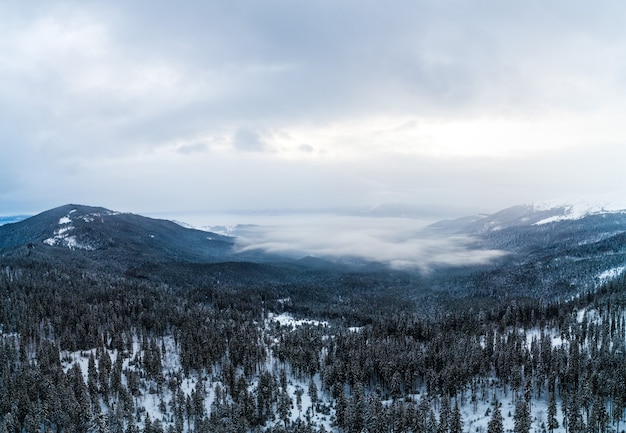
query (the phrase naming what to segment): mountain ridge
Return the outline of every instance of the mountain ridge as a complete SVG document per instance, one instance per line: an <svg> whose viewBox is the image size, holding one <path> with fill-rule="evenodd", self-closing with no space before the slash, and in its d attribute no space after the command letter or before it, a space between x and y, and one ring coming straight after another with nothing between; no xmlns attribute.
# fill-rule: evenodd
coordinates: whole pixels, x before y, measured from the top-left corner
<svg viewBox="0 0 626 433"><path fill-rule="evenodd" d="M482 250L503 251L507 253L484 264L435 265L427 274L419 270L394 270L382 263L360 260L330 259L307 256L292 258L266 252L261 248L242 251L236 244L236 238L183 226L176 222L117 212L100 207L69 204L46 211L22 221L0 226L0 258L9 259L27 258L42 263L57 264L70 263L82 269L97 269L134 278L153 278L171 283L182 282L187 285L208 284L221 279L205 275L218 275L221 267L227 269L231 284L299 284L305 281L327 281L330 290L345 290L344 277L348 272L359 276L355 281L369 281L374 277L376 287L394 289L398 277L410 288L408 296L420 297L425 287L444 293L483 293L485 286L492 293L534 294L549 297L567 295L596 287L602 276L613 276L614 270L626 269L626 214L622 211L608 211L574 215L567 207L543 208L532 205L514 206L489 215L480 215L438 222L425 229L435 236L463 237L469 240L467 254ZM537 224L550 218L555 220Z"/></svg>
<svg viewBox="0 0 626 433"><path fill-rule="evenodd" d="M39 247L64 248L89 252L103 251L115 247L122 248L139 253L151 253L159 260L179 258L186 261L210 260L232 253L233 238L192 229L185 229L170 221L155 219L129 213L116 212L105 208L73 204L67 204L46 211L21 221L0 226L0 252L26 246L30 248Z"/></svg>

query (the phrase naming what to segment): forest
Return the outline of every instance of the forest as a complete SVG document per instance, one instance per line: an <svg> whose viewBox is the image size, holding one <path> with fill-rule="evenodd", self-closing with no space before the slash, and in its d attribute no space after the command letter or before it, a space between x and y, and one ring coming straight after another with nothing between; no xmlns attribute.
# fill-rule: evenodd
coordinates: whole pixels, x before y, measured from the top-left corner
<svg viewBox="0 0 626 433"><path fill-rule="evenodd" d="M477 433L581 432L598 433L621 431L626 403L626 280L618 278L576 297L550 301L527 297L501 298L488 303L468 296L427 313L407 302L404 307L383 294L366 298L370 307L356 312L360 304L312 294L326 289L309 282L279 288L268 285L170 285L145 279L33 262L12 261L0 271L0 432L325 432L376 432Z"/></svg>

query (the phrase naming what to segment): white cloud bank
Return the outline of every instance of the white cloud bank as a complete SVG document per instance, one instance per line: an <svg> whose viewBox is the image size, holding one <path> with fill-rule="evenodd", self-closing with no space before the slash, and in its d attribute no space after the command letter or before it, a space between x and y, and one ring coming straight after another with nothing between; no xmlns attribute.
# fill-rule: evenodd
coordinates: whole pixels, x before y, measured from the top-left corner
<svg viewBox="0 0 626 433"><path fill-rule="evenodd" d="M352 258L382 263L397 269L418 269L426 273L434 266L461 266L486 264L507 254L503 251L481 249L473 245L473 239L462 236L437 236L423 230L427 222L408 218L382 218L358 216L342 216L326 214L308 215L292 215L262 218L261 224L236 227L227 234L238 236L237 244L240 251L260 250L300 258L308 255L333 260L344 260Z"/></svg>

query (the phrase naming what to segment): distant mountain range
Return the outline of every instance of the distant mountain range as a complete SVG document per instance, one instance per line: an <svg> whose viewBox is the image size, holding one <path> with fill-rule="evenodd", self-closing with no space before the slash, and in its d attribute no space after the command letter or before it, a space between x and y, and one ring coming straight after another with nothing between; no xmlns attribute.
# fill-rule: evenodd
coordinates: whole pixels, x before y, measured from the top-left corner
<svg viewBox="0 0 626 433"><path fill-rule="evenodd" d="M25 219L29 217L31 215L10 215L8 216L0 216L0 226L6 224L8 224L18 222Z"/></svg>
<svg viewBox="0 0 626 433"><path fill-rule="evenodd" d="M233 237L195 229L170 221L117 212L102 208L70 204L46 211L38 215L0 226L0 264L14 261L35 260L41 263L69 263L80 268L119 272L131 277L162 278L191 273L190 285L218 264L226 264L232 280L240 279L251 282L287 280L293 281L325 275L336 275L332 279L341 280L340 274L355 273L390 272L381 264L363 262L359 264L332 263L321 258L305 257L297 260L258 250L239 252ZM492 214L479 215L437 222L425 230L434 236L463 236L468 238L476 249L500 250L508 253L489 264L477 266L439 266L427 275L416 276L420 288L424 286L424 278L432 290L463 294L551 296L569 294L592 288L626 270L626 212L589 206L562 205L558 206L520 205ZM413 273L396 271L395 275L409 275Z"/></svg>

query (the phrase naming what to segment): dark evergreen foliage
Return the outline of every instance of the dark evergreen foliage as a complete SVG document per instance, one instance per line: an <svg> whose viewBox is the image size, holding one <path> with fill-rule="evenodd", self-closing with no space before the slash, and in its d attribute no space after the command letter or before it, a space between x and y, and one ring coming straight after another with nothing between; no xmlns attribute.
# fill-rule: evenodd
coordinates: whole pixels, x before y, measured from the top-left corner
<svg viewBox="0 0 626 433"><path fill-rule="evenodd" d="M515 432L530 432L529 406L534 398L549 397L546 427L550 432L562 425L571 433L619 431L626 404L626 281L620 279L567 301L503 295L515 273L508 273L499 286L495 270L472 276L471 285L485 277L484 289L452 297L420 286L425 282L403 273L342 273L334 275L316 270L297 273L293 280L281 279L288 268L238 263L223 264L141 263L120 273L96 266L76 266L83 259L69 253L70 262L35 252L23 257L16 252L3 256L0 273L0 432L44 431L57 432L209 432L258 431L305 432L322 430L301 407L306 394L313 403L312 412L327 414L339 431L461 433L467 424L459 411L459 401L486 402L499 392L515 396ZM329 325L264 326L268 314L284 311L327 320ZM503 433L500 405L494 400L487 433ZM147 395L157 403L161 417L153 419L139 403ZM613 236L594 248L610 252L619 251L622 238ZM68 352L80 352L85 369L68 362ZM294 391L288 380L295 377L308 386ZM191 375L199 379L192 390L183 386ZM515 280L522 286L536 277L537 273ZM181 369L171 369L170 357L179 357ZM498 292L485 303L482 290ZM445 308L432 308L433 300L446 301ZM510 233L510 243L524 241ZM581 253L580 247L571 245L572 253ZM553 345L556 336L566 344ZM418 307L416 300L430 299ZM556 412L560 400L562 418Z"/></svg>

